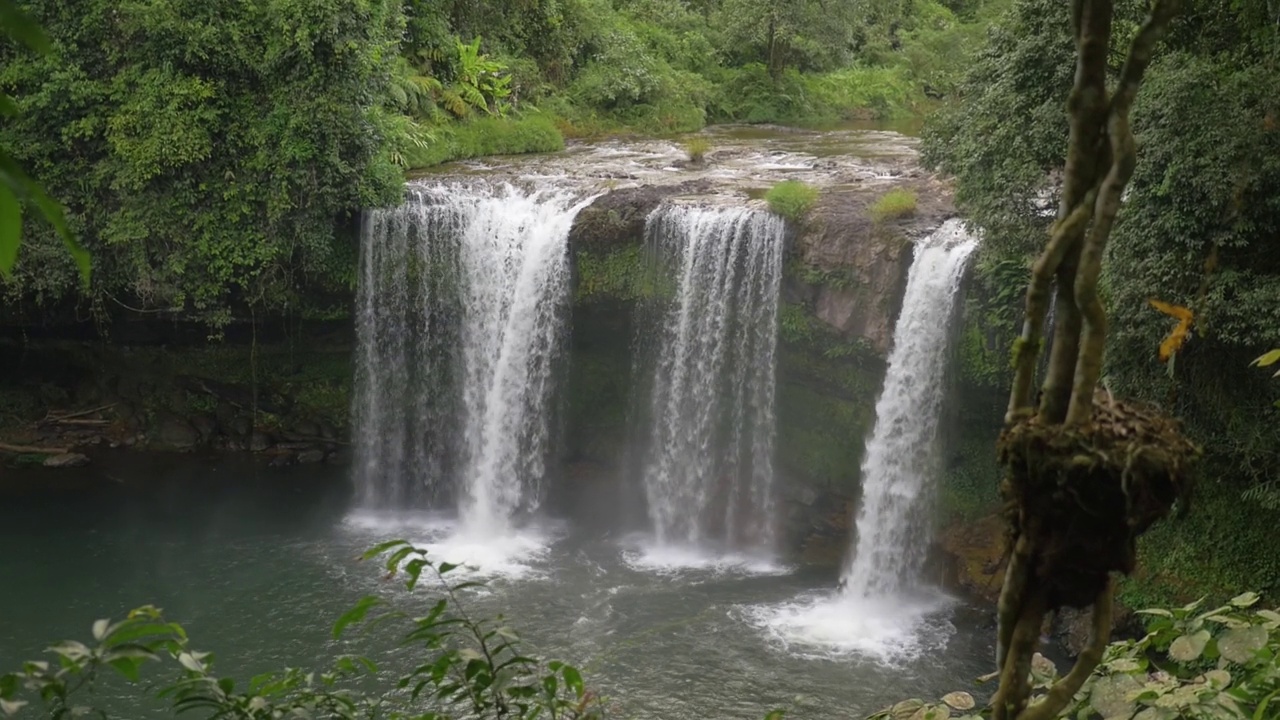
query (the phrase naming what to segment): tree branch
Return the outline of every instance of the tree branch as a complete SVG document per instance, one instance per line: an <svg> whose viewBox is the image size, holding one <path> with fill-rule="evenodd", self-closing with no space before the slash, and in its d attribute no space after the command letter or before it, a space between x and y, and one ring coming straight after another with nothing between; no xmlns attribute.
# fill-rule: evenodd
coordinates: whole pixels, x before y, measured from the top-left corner
<svg viewBox="0 0 1280 720"><path fill-rule="evenodd" d="M1054 684L1044 698L1024 711L1017 720L1052 720L1066 707L1100 663L1111 636L1113 599L1113 580L1109 577L1107 583L1095 599L1092 614L1092 625L1089 643L1080 654L1068 675Z"/></svg>
<svg viewBox="0 0 1280 720"><path fill-rule="evenodd" d="M1068 252L1083 236L1093 212L1095 193L1091 192L1064 219L1056 222L1047 245L1033 266L1027 293L1024 325L1014 358L1015 374L1005 423L1012 423L1017 419L1017 415L1032 405L1031 389L1035 378L1036 360L1039 354L1049 302L1048 297L1051 281Z"/></svg>
<svg viewBox="0 0 1280 720"><path fill-rule="evenodd" d="M1112 100L1108 118L1108 133L1111 143L1111 166L1097 198L1093 226L1083 247L1080 269L1075 280L1073 298L1083 317L1070 401L1065 421L1069 425L1083 426L1091 420L1094 391L1102 369L1106 329L1106 313L1097 293L1103 255L1121 205L1123 194L1136 166L1136 147L1129 124L1129 114L1156 44L1177 11L1177 0L1157 0L1133 43L1121 74L1120 83Z"/></svg>
<svg viewBox="0 0 1280 720"><path fill-rule="evenodd" d="M993 720L1016 720L1024 710L1030 693L1029 675L1032 658L1038 645L1040 632L1047 606L1047 599L1043 588L1035 587L1026 595L1013 631L1006 660L1001 670L1000 685L993 699ZM1029 585L1035 581L1029 578Z"/></svg>

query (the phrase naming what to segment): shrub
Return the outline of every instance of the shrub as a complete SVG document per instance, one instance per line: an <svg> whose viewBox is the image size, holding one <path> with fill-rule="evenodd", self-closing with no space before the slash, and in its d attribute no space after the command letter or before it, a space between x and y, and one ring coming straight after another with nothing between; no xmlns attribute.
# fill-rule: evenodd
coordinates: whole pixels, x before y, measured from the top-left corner
<svg viewBox="0 0 1280 720"><path fill-rule="evenodd" d="M684 148L691 163L702 164L706 160L706 155L710 150L712 146L710 141L704 137L699 136L691 138L685 142Z"/></svg>
<svg viewBox="0 0 1280 720"><path fill-rule="evenodd" d="M899 188L890 191L880 198L870 206L868 211L873 221L878 222L911 216L915 213L917 202L917 193L912 190Z"/></svg>
<svg viewBox="0 0 1280 720"><path fill-rule="evenodd" d="M801 221L816 202L818 198L819 192L816 188L800 181L788 180L776 185L766 193L765 198L769 205L771 211L783 217L793 221Z"/></svg>
<svg viewBox="0 0 1280 720"><path fill-rule="evenodd" d="M1280 696L1280 667L1276 666L1280 645L1280 613L1271 609L1253 609L1260 597L1250 591L1218 607L1204 611L1201 601L1179 608L1139 610L1148 620L1148 634L1140 639L1116 641L1105 649L1100 663L1059 717L1087 720L1134 717L1155 720L1182 718L1260 719L1276 717L1274 703ZM872 715L868 720L884 720L895 717L949 717L952 710L971 711L977 703L967 692L953 692L934 705L909 699ZM1059 678L1055 664L1037 653L1030 668L1034 695L1041 698Z"/></svg>

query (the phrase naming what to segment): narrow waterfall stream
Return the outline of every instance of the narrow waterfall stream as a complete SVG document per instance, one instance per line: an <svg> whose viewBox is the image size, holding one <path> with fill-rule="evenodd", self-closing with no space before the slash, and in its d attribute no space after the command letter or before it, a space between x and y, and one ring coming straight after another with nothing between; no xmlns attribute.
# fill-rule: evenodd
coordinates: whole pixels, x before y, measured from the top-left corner
<svg viewBox="0 0 1280 720"><path fill-rule="evenodd" d="M719 550L773 551L773 465L775 372L778 303L785 229L781 217L745 207L711 208L673 205L656 210L647 222L647 248L660 272L670 277L674 287L653 335L657 348L651 370L650 427L643 477L651 518L659 546L716 544Z"/></svg>
<svg viewBox="0 0 1280 720"><path fill-rule="evenodd" d="M856 547L844 576L845 592L866 597L893 595L917 580L929 541L931 488L937 477L937 435L945 388L944 381L951 318L964 269L978 242L964 230L961 220L951 219L917 246L901 311L897 321L884 386L876 406L876 423L862 464L863 494L857 521Z"/></svg>
<svg viewBox="0 0 1280 720"><path fill-rule="evenodd" d="M443 496L456 498L464 527L478 535L509 531L514 515L537 509L548 448L554 362L560 350L568 291L567 236L575 215L590 201L565 191L524 191L509 185L411 187L409 200L399 207L370 213L364 228L358 318L358 363L356 387L356 482L363 506L379 510L420 508Z"/></svg>
<svg viewBox="0 0 1280 720"><path fill-rule="evenodd" d="M860 655L892 663L940 647L956 631L943 612L950 599L919 583L919 572L929 540L932 518L929 512L932 488L937 476L937 438L943 397L950 325L964 269L978 241L954 218L917 244L901 311L897 321L884 385L876 407L876 421L861 468L863 493L853 551L837 593L809 594L792 603L754 609L753 619L785 644L816 648L817 652Z"/></svg>

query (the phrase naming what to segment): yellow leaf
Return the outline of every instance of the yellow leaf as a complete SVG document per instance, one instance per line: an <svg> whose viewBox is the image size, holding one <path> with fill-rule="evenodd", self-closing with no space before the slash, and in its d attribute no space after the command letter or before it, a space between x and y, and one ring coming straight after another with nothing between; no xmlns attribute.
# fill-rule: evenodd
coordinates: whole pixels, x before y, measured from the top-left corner
<svg viewBox="0 0 1280 720"><path fill-rule="evenodd" d="M1179 320L1179 322L1162 342L1159 348L1159 358L1162 363L1167 363L1169 359L1183 347L1187 340L1194 322L1194 315L1192 311L1185 307L1163 302L1155 299L1149 299L1150 304L1158 311Z"/></svg>

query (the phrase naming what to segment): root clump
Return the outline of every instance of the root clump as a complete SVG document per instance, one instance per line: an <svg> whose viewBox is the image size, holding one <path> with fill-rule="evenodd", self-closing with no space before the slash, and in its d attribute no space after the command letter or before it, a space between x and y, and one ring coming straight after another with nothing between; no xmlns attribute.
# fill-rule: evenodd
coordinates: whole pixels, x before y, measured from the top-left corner
<svg viewBox="0 0 1280 720"><path fill-rule="evenodd" d="M1034 566L1029 569L1047 593L1048 609L1088 607L1107 584L1110 571L1129 573L1135 568L1136 538L1157 520L1166 516L1178 500L1185 507L1192 485L1192 470L1202 451L1183 436L1179 423L1150 408L1100 397L1095 401L1092 420L1087 427L1048 426L1033 416L1016 422L1003 432L998 443L999 460L1007 468L1001 490L1012 541L1026 534L1034 551Z"/></svg>

